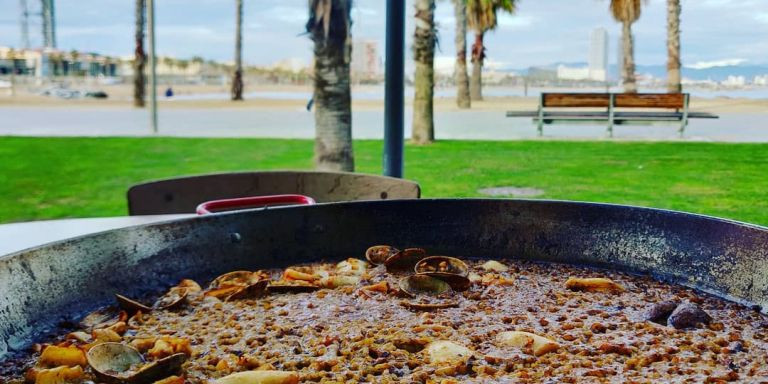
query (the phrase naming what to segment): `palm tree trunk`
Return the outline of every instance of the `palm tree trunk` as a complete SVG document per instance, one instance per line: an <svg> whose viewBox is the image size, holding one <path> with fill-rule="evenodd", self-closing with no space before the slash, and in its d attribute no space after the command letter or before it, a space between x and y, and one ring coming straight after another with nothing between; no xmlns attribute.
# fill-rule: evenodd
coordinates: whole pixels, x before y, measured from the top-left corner
<svg viewBox="0 0 768 384"><path fill-rule="evenodd" d="M434 63L435 31L434 20L435 0L416 0L414 4L416 11L416 23L413 46L415 65L414 85L415 91L413 110L412 137L413 142L417 144L427 144L434 141L433 103L434 85Z"/></svg>
<svg viewBox="0 0 768 384"><path fill-rule="evenodd" d="M134 69L134 82L133 101L135 107L145 107L145 72L146 56L143 45L144 40L145 10L145 0L135 0L135 56L133 65Z"/></svg>
<svg viewBox="0 0 768 384"><path fill-rule="evenodd" d="M625 93L636 93L638 92L635 76L634 49L634 45L630 22L623 22L623 32L622 36L623 40L623 67L622 72L623 78L623 82Z"/></svg>
<svg viewBox="0 0 768 384"><path fill-rule="evenodd" d="M472 47L472 58L473 70L470 85L470 96L472 101L482 100L482 68L485 55L484 54L484 47L483 42L484 36L484 32L475 34L475 41Z"/></svg>
<svg viewBox="0 0 768 384"><path fill-rule="evenodd" d="M471 107L471 102L469 90L469 80L467 71L466 48L467 19L466 10L466 0L454 0L454 6L456 22L456 30L455 45L457 54L455 72L455 81L457 89L457 105L459 108L466 109Z"/></svg>
<svg viewBox="0 0 768 384"><path fill-rule="evenodd" d="M680 0L668 0L668 89L668 93L678 93L682 92L681 77L680 42L680 21L681 7Z"/></svg>
<svg viewBox="0 0 768 384"><path fill-rule="evenodd" d="M327 35L324 31L322 23L318 24L311 21L308 25L314 45L315 64L314 69L314 94L316 138L315 143L315 165L318 170L337 171L354 171L354 160L352 142L352 125L350 80L351 40L349 24L351 3L349 0L332 0L329 17L330 23Z"/></svg>
<svg viewBox="0 0 768 384"><path fill-rule="evenodd" d="M242 95L243 91L242 66L242 27L243 5L243 0L236 0L236 24L235 59L235 68L233 76L231 92L231 100L235 101L244 99Z"/></svg>

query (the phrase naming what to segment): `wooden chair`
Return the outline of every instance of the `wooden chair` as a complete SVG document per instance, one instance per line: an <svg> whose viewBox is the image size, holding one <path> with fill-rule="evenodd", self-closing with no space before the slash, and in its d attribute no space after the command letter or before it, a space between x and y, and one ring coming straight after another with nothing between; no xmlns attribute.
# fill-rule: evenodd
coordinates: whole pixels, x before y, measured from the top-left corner
<svg viewBox="0 0 768 384"><path fill-rule="evenodd" d="M222 173L182 177L149 182L132 186L127 193L129 215L144 215L186 213L194 213L197 205L205 201L252 196L284 194L300 194L312 197L319 203L326 202L361 200L410 199L420 198L420 186L412 181L375 175L335 172L275 171L261 172Z"/></svg>

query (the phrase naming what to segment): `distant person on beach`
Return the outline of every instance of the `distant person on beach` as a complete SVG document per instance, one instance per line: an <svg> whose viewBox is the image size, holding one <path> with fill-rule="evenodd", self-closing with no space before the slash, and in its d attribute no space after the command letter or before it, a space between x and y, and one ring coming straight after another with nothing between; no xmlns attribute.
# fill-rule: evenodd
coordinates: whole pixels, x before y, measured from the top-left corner
<svg viewBox="0 0 768 384"><path fill-rule="evenodd" d="M169 98L174 96L174 93L171 87L168 87L165 92L165 96L168 98Z"/></svg>
<svg viewBox="0 0 768 384"><path fill-rule="evenodd" d="M314 103L314 97L311 97L308 102L306 106L306 110L309 111L311 111L312 108Z"/></svg>

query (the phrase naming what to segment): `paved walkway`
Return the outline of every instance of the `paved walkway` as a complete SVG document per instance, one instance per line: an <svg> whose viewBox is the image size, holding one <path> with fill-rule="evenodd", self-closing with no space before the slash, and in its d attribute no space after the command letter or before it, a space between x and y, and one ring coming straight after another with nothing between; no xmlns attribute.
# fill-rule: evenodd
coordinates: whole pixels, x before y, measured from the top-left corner
<svg viewBox="0 0 768 384"><path fill-rule="evenodd" d="M314 134L313 114L304 110L231 108L225 109L202 109L170 108L159 111L160 134L164 136L191 137L313 138ZM9 106L0 108L0 135L33 136L150 136L147 111L128 108L104 107L28 107ZM508 140L536 138L536 130L529 119L512 119L504 117L504 111L442 111L434 115L437 139ZM685 140L697 141L748 142L768 142L768 114L723 114L719 120L693 120L687 131ZM362 110L353 112L353 136L357 139L381 139L383 135L383 110ZM662 126L640 126L616 127L615 138L633 140L678 140L675 125ZM600 139L605 137L605 126L554 126L545 128L545 137L555 139ZM406 136L410 135L411 109L406 111Z"/></svg>

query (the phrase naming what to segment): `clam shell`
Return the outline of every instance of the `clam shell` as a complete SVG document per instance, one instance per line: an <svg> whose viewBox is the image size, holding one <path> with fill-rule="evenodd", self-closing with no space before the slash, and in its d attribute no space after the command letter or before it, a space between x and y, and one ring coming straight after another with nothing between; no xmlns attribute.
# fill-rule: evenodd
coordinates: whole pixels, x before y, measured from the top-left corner
<svg viewBox="0 0 768 384"><path fill-rule="evenodd" d="M130 315L136 312L140 311L143 313L149 313L153 309L149 307L125 296L118 294L114 294L120 308L124 310Z"/></svg>
<svg viewBox="0 0 768 384"><path fill-rule="evenodd" d="M452 293L452 289L448 283L442 280L422 274L417 274L404 277L399 281L399 286L401 291L412 297L420 295L438 296L440 295Z"/></svg>
<svg viewBox="0 0 768 384"><path fill-rule="evenodd" d="M365 254L366 258L371 264L375 265L379 265L383 264L392 256L401 251L396 248L388 245L376 245L378 246L373 246L367 249Z"/></svg>
<svg viewBox="0 0 768 384"><path fill-rule="evenodd" d="M385 265L389 272L398 271L404 271L412 269L419 261L427 256L426 251L421 248L407 248L392 255L386 260Z"/></svg>
<svg viewBox="0 0 768 384"><path fill-rule="evenodd" d="M133 347L120 343L108 342L95 345L88 351L86 358L88 363L98 378L109 383L147 384L172 375L178 372L187 358L183 353L175 354L159 360L146 364L140 352Z"/></svg>

